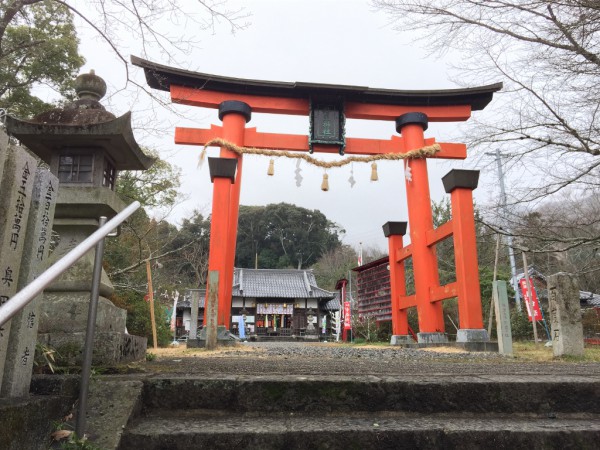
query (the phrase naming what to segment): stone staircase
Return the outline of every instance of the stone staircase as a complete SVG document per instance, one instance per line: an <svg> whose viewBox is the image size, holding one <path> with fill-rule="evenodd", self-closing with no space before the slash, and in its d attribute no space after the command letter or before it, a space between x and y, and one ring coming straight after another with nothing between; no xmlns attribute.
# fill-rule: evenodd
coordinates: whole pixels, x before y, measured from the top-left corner
<svg viewBox="0 0 600 450"><path fill-rule="evenodd" d="M146 379L142 388L142 411L130 420L121 437L120 449L168 450L181 449L412 449L418 448L469 449L489 448L500 449L528 448L533 449L597 449L600 444L600 383L582 376L460 376L456 375L335 377L334 376L224 376L216 378L163 377Z"/></svg>

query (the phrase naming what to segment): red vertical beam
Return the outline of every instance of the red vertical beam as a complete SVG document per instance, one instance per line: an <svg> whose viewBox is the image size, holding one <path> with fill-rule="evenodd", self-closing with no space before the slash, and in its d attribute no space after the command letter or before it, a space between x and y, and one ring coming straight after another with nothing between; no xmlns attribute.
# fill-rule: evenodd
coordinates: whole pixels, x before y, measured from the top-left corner
<svg viewBox="0 0 600 450"><path fill-rule="evenodd" d="M406 232L407 222L388 222L383 226L384 234L388 239L390 282L392 317L392 334L396 336L405 336L409 334L408 329L407 309L400 309L400 297L406 296L406 287L404 261L398 262L397 251L403 248L403 236Z"/></svg>
<svg viewBox="0 0 600 450"><path fill-rule="evenodd" d="M217 326L226 324L231 305L226 296L226 284L223 276L227 271L227 263L229 219L231 185L235 175L236 159L216 158L209 158L209 164L213 186L213 198L211 219L208 270L219 272L218 305ZM204 323L207 324L207 314L208 308L205 307Z"/></svg>
<svg viewBox="0 0 600 450"><path fill-rule="evenodd" d="M446 191L451 193L451 202L455 260L458 303L460 329L483 329L482 309L480 291L474 211L472 190L477 186L479 172L468 170L452 170L443 180Z"/></svg>
<svg viewBox="0 0 600 450"><path fill-rule="evenodd" d="M226 158L237 158L237 172L235 180L230 189L230 198L228 204L228 221L226 239L227 253L224 274L222 279L224 306L220 310L218 324L230 329L233 275L234 269L236 247L240 196L242 180L242 166L243 160L242 156L222 146L220 156ZM219 117L223 122L222 138L227 141L238 146L244 146L245 125L251 119L251 109L247 104L237 101L225 101L219 105Z"/></svg>
<svg viewBox="0 0 600 450"><path fill-rule="evenodd" d="M427 245L427 232L433 228L433 222L426 159L412 159L407 161L407 165L411 173L411 179L406 178L406 185L414 275L415 293L417 301L419 328L421 333L445 332L442 306L440 302L430 303L430 288L439 286L439 280L435 250ZM428 123L427 116L421 113L408 113L396 119L396 127L404 139L406 151L421 148L425 144L423 131L427 128Z"/></svg>

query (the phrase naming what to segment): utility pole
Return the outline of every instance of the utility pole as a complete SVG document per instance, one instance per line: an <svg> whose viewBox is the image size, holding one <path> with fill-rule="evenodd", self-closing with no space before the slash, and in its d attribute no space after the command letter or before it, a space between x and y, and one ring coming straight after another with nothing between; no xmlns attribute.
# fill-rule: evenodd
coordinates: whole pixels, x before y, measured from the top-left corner
<svg viewBox="0 0 600 450"><path fill-rule="evenodd" d="M504 174L502 166L501 155L500 151L496 150L495 155L497 166L501 196L501 206L503 213L504 228L507 233L507 241L510 265L513 284L513 288L515 293L515 300L518 311L522 310L521 301L519 291L518 281L516 278L516 266L513 245L513 238L510 232L510 229L508 225L508 217L507 198L505 190L504 178ZM487 153L488 155L492 155L492 153Z"/></svg>

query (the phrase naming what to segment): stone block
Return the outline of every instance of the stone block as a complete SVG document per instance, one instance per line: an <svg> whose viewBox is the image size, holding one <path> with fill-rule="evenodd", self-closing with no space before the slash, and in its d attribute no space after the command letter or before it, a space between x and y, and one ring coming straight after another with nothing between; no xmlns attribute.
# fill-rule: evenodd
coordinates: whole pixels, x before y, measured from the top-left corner
<svg viewBox="0 0 600 450"><path fill-rule="evenodd" d="M417 333L418 343L421 344L443 344L448 343L448 339L447 334L439 332L431 332L427 333L423 332L423 333L419 332L421 333Z"/></svg>
<svg viewBox="0 0 600 450"><path fill-rule="evenodd" d="M36 158L29 154L24 148L8 145L3 170L0 179L0 306L6 303L17 291L23 251L26 239L27 222L29 214L35 175L38 163ZM11 321L0 325L0 393L10 333ZM31 351L25 358L33 358L33 352Z"/></svg>
<svg viewBox="0 0 600 450"><path fill-rule="evenodd" d="M493 294L495 297L495 311L497 327L498 344L499 352L506 355L513 355L512 335L510 317L510 310L508 302L507 285L506 281L495 281L493 285Z"/></svg>
<svg viewBox="0 0 600 450"><path fill-rule="evenodd" d="M456 343L467 342L489 342L489 336L486 329L459 329L457 333Z"/></svg>
<svg viewBox="0 0 600 450"><path fill-rule="evenodd" d="M87 328L87 322L90 299L90 292L44 292L44 297L41 308L39 333L85 332ZM126 327L126 311L116 306L106 298L99 297L96 321L96 332L124 332Z"/></svg>
<svg viewBox="0 0 600 450"><path fill-rule="evenodd" d="M232 346L237 344L238 339L231 334L224 326L217 326L217 346ZM206 334L207 330L206 327L203 327L198 335L198 339L189 339L187 346L191 348L198 347L202 348L206 347Z"/></svg>
<svg viewBox="0 0 600 450"><path fill-rule="evenodd" d="M19 290L25 287L47 268L47 260L51 238L52 224L58 187L58 180L47 168L37 168L26 233L28 245L24 247L18 285ZM13 317L11 327L3 376L1 393L2 397L19 397L26 396L29 392L36 344L42 294L40 294Z"/></svg>
<svg viewBox="0 0 600 450"><path fill-rule="evenodd" d="M127 424L130 419L139 415L141 411L143 383L136 380L122 381L113 381L106 379L99 379L90 385L87 413L87 423L86 434L93 445L104 450L118 450L122 434Z"/></svg>
<svg viewBox="0 0 600 450"><path fill-rule="evenodd" d="M195 340L197 339L198 329L199 295L193 294L191 300L191 318L189 334L189 338Z"/></svg>
<svg viewBox="0 0 600 450"><path fill-rule="evenodd" d="M582 356L584 352L584 346L582 320L578 282L572 274L562 273L558 273L548 277L547 281L553 349L554 356L561 356L565 355L576 356Z"/></svg>
<svg viewBox="0 0 600 450"><path fill-rule="evenodd" d="M43 449L49 448L49 437L52 432L56 431L55 424L70 412L74 401L76 397L49 396L45 395L14 399L6 399L0 403L0 449L6 450Z"/></svg>
<svg viewBox="0 0 600 450"><path fill-rule="evenodd" d="M100 189L95 187L77 186L61 186L58 199L58 205L56 209L56 217L62 219L85 219L92 218L96 219L100 216L106 216L109 220L126 207L125 202L121 199L117 193L109 189Z"/></svg>
<svg viewBox="0 0 600 450"><path fill-rule="evenodd" d="M92 364L96 366L112 366L145 359L147 347L147 338L131 335L121 332L95 332ZM83 358L83 348L85 341L85 331L81 332L63 333L46 333L38 335L38 341L57 350L55 356L59 366L81 366Z"/></svg>
<svg viewBox="0 0 600 450"><path fill-rule="evenodd" d="M98 219L58 219L55 215L54 230L59 234L59 240L49 260L51 265L67 254L98 229ZM56 279L46 288L44 292L64 292L91 291L95 252L93 247L74 264ZM102 269L99 291L100 296L108 297L114 292L114 288L106 273ZM57 210L61 204L57 202Z"/></svg>
<svg viewBox="0 0 600 450"><path fill-rule="evenodd" d="M406 345L415 344L415 342L412 336L410 335L393 335L392 337L391 335L390 345Z"/></svg>

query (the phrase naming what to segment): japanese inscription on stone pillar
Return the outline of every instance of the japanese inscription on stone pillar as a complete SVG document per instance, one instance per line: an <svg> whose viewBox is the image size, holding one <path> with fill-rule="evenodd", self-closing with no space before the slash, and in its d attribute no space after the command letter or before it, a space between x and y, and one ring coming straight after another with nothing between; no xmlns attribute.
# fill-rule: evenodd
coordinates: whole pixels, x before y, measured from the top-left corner
<svg viewBox="0 0 600 450"><path fill-rule="evenodd" d="M6 149L0 149L7 152L0 183L0 233L0 306L4 305L17 291L19 277L32 192L37 164L37 160L23 149L9 144ZM4 374L4 368L10 331L10 321L0 326L0 374Z"/></svg>
<svg viewBox="0 0 600 450"><path fill-rule="evenodd" d="M576 356L582 356L584 352L584 341L579 289L577 281L574 275L565 273L557 273L548 277L547 282L549 298L550 319L551 325L553 350L554 356L561 356L565 355Z"/></svg>
<svg viewBox="0 0 600 450"><path fill-rule="evenodd" d="M46 269L53 220L58 188L58 179L47 169L38 167L31 202L31 208L27 225L27 245L23 251L20 277L17 288L22 289ZM40 304L42 293L19 312L12 319L3 379L1 385L1 397L20 397L28 394L33 368L33 361L37 337Z"/></svg>

